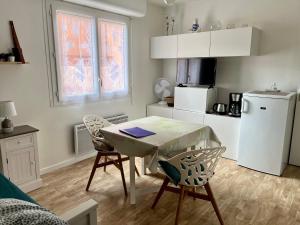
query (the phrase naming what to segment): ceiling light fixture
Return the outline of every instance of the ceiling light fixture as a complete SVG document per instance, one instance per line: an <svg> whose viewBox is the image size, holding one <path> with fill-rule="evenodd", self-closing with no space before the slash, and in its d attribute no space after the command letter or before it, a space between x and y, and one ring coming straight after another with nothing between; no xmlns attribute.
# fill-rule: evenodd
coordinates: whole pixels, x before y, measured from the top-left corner
<svg viewBox="0 0 300 225"><path fill-rule="evenodd" d="M176 0L164 0L164 3L167 5L174 5L174 4Z"/></svg>

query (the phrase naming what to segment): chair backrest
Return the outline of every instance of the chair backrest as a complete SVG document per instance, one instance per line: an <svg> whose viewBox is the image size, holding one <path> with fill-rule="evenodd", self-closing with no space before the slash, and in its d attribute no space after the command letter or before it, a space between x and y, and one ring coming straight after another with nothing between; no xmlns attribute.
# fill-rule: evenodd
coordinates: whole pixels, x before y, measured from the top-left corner
<svg viewBox="0 0 300 225"><path fill-rule="evenodd" d="M181 176L179 184L181 185L194 187L198 186L202 186L206 184L210 178L214 175L214 173L217 163L222 155L226 149L225 147L217 147L213 148L206 148L189 151L179 154L168 160L167 161L175 167L179 171Z"/></svg>
<svg viewBox="0 0 300 225"><path fill-rule="evenodd" d="M109 126L113 124L107 121L107 120L100 116L94 115L86 115L83 117L83 121L90 134L94 141L98 141L101 136L103 138L102 134L100 133L100 129Z"/></svg>

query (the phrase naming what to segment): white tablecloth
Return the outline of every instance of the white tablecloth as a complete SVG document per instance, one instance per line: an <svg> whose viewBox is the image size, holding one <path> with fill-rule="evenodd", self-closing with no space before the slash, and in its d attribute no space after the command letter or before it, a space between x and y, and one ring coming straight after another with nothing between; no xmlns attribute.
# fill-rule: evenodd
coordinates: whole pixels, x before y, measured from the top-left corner
<svg viewBox="0 0 300 225"><path fill-rule="evenodd" d="M189 123L181 121L165 118L154 116L152 116L115 125L103 128L101 132L106 140L111 144L122 154L130 156L143 157L150 155L152 159L148 168L156 167L156 162L159 157L169 158L183 151L192 146L202 145L203 146L213 142L219 145L221 144L218 138L210 127L201 124ZM157 134L147 137L138 139L122 133L118 130L134 127L139 127L153 132Z"/></svg>

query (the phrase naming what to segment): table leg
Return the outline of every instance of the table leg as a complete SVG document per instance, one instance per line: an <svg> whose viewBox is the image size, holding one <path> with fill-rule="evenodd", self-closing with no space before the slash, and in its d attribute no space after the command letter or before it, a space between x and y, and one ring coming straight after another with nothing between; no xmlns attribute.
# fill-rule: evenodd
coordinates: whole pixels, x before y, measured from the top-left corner
<svg viewBox="0 0 300 225"><path fill-rule="evenodd" d="M141 158L141 173L142 175L146 175L147 174L147 170L145 161L146 161L145 157Z"/></svg>
<svg viewBox="0 0 300 225"><path fill-rule="evenodd" d="M136 195L135 178L135 157L133 156L128 157L130 158L130 164L130 204L136 204Z"/></svg>

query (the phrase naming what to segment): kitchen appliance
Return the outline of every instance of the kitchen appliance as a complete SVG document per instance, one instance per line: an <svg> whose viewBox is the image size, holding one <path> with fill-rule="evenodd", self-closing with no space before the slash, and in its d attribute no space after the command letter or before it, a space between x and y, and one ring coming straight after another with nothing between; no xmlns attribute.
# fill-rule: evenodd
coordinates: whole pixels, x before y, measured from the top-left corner
<svg viewBox="0 0 300 225"><path fill-rule="evenodd" d="M242 110L240 136L238 154L238 164L252 169L271 174L280 176L287 165L290 146L293 123L296 93L255 91L254 92L244 93L242 103Z"/></svg>
<svg viewBox="0 0 300 225"><path fill-rule="evenodd" d="M295 165L296 166L300 166L300 125L300 87L297 92L297 101L296 106L294 123L293 127L293 131L291 147L290 155L289 160L289 164Z"/></svg>
<svg viewBox="0 0 300 225"><path fill-rule="evenodd" d="M213 112L221 115L225 115L226 113L226 111L227 105L222 103L217 103L213 105Z"/></svg>
<svg viewBox="0 0 300 225"><path fill-rule="evenodd" d="M214 58L193 58L191 59L178 59L177 64L177 76L176 81L177 85L196 86L206 86L213 87L215 84L216 70L217 60Z"/></svg>
<svg viewBox="0 0 300 225"><path fill-rule="evenodd" d="M240 117L241 115L241 107L243 94L241 93L230 93L229 96L229 110L228 115L231 116L236 117Z"/></svg>
<svg viewBox="0 0 300 225"><path fill-rule="evenodd" d="M163 78L159 78L155 83L154 86L154 93L157 98L161 100L158 104L163 105L167 105L167 102L165 100L166 97L172 96L173 92L173 87L169 81L167 79Z"/></svg>

